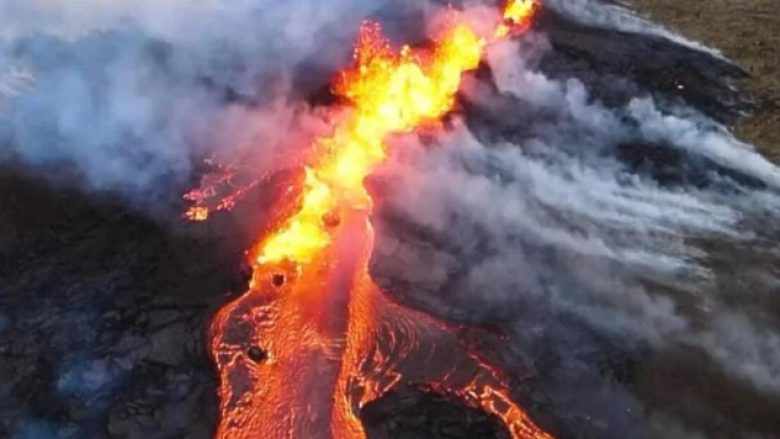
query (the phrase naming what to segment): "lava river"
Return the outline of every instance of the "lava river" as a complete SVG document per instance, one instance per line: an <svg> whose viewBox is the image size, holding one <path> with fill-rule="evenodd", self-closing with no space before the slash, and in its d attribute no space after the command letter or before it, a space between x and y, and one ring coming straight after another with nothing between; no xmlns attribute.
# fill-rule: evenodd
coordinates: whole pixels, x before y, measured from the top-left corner
<svg viewBox="0 0 780 439"><path fill-rule="evenodd" d="M220 419L216 436L223 438L362 438L366 436L358 415L362 406L380 397L400 381L452 396L473 407L477 407L500 418L513 438L549 438L511 398L503 372L480 356L458 328L398 304L376 287L367 269L375 238L370 219L372 200L362 181L387 157L385 137L435 123L453 107L463 73L476 68L487 45L526 29L536 7L531 0L514 0L505 6L503 17L497 15L487 30L477 30L465 14L449 10L443 27L429 47L392 49L376 23L364 23L354 54L354 65L341 72L333 83L333 92L347 102L329 135L313 142L311 159L293 192L301 195L280 200L274 211L277 221L266 230L249 253L253 273L248 291L216 313L211 326L211 350L220 378ZM197 204L189 214L194 219L205 219L210 211Z"/></svg>

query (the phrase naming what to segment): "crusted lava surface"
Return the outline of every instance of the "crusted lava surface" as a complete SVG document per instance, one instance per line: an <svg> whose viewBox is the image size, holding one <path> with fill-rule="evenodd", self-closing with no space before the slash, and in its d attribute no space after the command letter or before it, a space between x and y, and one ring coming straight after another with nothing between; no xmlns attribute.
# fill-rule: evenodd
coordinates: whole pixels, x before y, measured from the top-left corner
<svg viewBox="0 0 780 439"><path fill-rule="evenodd" d="M226 215L205 226L166 219L150 219L131 210L110 194L85 194L48 183L17 169L4 167L0 169L0 437L211 438L217 421L216 377L205 349L204 330L216 310L245 289L248 279L242 252L251 238L235 220L239 213ZM605 103L618 106L635 94L648 93L669 105L684 102L717 119L728 123L750 106L730 84L745 74L734 64L656 37L588 27L544 9L535 26L549 35L553 50L541 62L542 71L554 78L578 77ZM577 331L592 349L577 352L577 360L588 372L557 385L587 385L587 373L594 371L631 390L649 407L660 407L698 427L715 417L724 421L707 429L731 438L743 430L770 436L780 430L776 413L780 399L758 393L708 367L698 352L673 349L655 353L646 348L629 352L574 323L567 331ZM378 250L372 262L372 274L380 286L411 307L456 323L503 325L509 313L522 316L522 308L485 309L475 316L468 303L445 297L442 292L458 284L457 271L445 282L405 278L402 269L410 254L457 261L460 255L442 238L416 228L390 211L378 211ZM367 406L361 415L370 438L507 438L497 419L436 394L406 385ZM555 406L548 397L562 378L554 373L563 360L543 344L513 340L512 347L498 355L502 364L522 363L533 377L512 377L513 390L522 397L525 409L560 438L626 437L624 427ZM619 158L630 167L664 185L708 186L713 172L756 188L762 183L706 160L671 152L656 144L621 144ZM464 98L462 104L468 126L479 137L512 139L522 135L516 118L511 124L502 114L519 111L521 104L494 91L504 107L485 107ZM746 266L756 248L725 246L715 241L702 244L712 250L709 262L723 290L742 288L749 280L745 270L759 270L763 262ZM780 310L780 301L767 295L766 304L745 304L734 294L735 306ZM500 351L499 335L484 338L487 350ZM490 89L491 72L485 67L476 76ZM265 353L257 348L249 356L261 362ZM625 87L610 87L618 79Z"/></svg>

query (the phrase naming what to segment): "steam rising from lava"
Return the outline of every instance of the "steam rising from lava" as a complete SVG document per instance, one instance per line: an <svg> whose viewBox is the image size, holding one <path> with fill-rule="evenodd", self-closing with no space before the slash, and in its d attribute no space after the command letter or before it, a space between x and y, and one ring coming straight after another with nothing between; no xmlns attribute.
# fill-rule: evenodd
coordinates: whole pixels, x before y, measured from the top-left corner
<svg viewBox="0 0 780 439"><path fill-rule="evenodd" d="M504 374L458 335L459 329L393 303L374 284L367 269L375 237L369 219L373 200L363 186L364 179L387 157L385 144L388 135L408 132L424 124L432 124L452 108L464 72L475 69L488 42L511 34L513 25L526 27L535 6L528 0L507 5L503 24L496 18L493 32L480 37L464 17L450 11L430 50L404 47L396 55L375 24L364 24L355 53L355 65L339 75L334 90L353 104L336 120L333 133L316 141L303 179L300 200L282 207L279 226L272 223L250 255L254 271L248 292L219 311L212 326L212 354L220 374L221 417L217 435L224 438L263 437L316 437L365 438L358 411L402 381L450 394L501 418L513 438L549 438L512 399ZM189 218L205 219L204 206L197 206ZM293 183L288 192L297 192Z"/></svg>
<svg viewBox="0 0 780 439"><path fill-rule="evenodd" d="M771 274L750 292L732 284L709 267L716 243L728 243L729 253L749 248L758 260L777 261L777 228L758 226L780 213L776 190L780 171L713 121L686 108L665 109L651 97L637 97L613 108L590 95L582 81L554 80L539 72L537 63L551 47L543 36L529 34L523 41L494 47L487 56L498 93L483 81L470 81L464 93L479 114L489 113L488 122L455 120L450 131L435 138L411 136L399 140L393 160L375 179L386 189L381 208L387 217L405 220L403 229L422 230L434 245L421 245L388 220L379 227L376 268L381 285L419 285L450 306L484 314L478 319L516 321L518 350L538 350L575 360L553 372L540 370L539 375L551 374L544 388L565 412L608 419L625 430L616 429L611 437L632 437L640 433L636 426L641 403L605 378L587 372L589 357L615 344L641 360L647 351L671 351L682 346L699 351L732 376L766 395L780 392L780 353L775 320L769 313L734 305L736 300L756 303L779 286ZM674 150L709 159L706 172L696 184L665 180L650 169L630 169L619 158L621 146L646 142L663 144ZM591 381L605 393L578 392L574 403L569 389ZM482 124L503 124L504 134L483 130ZM626 413L602 412L601 407L631 407ZM436 310L436 303L418 301L417 306ZM523 123L526 117L540 123L530 129ZM517 353L532 365L537 357ZM414 288L403 296L415 303ZM740 183L739 175L755 180Z"/></svg>
<svg viewBox="0 0 780 439"><path fill-rule="evenodd" d="M216 155L221 161L251 161L259 171L284 168L291 156L284 146L292 141L288 133L317 133L321 121L300 99L308 92L300 84L321 85L335 69L349 59L345 48L353 42L362 20L371 15L381 16L388 4L424 14L425 5L415 1L389 1L355 2L351 0L278 2L250 1L232 2L185 0L161 1L119 1L13 0L0 3L0 152L4 160L13 160L40 170L53 179L91 189L122 194L135 206L155 209L165 205L189 183L204 155Z"/></svg>
<svg viewBox="0 0 780 439"><path fill-rule="evenodd" d="M707 364L762 395L780 395L780 351L770 292L779 289L777 265L778 169L709 117L679 102L672 105L624 82L622 77L610 84L610 91L628 89L633 98L617 105L567 71L555 77L539 60L558 51L545 36L531 29L520 40L492 45L478 78L466 77L457 114L416 133L395 136L372 183L383 196L370 199L377 236L370 277L430 314L451 312L466 320L499 319L513 330L505 348L513 363L533 376L536 393L565 417L605 424L604 437L638 437L655 419L633 387L619 383L620 368L601 363L603 357L641 363L650 355L681 349L701 353ZM10 0L0 5L0 159L14 158L49 173L51 164L74 166L89 187L121 192L137 202L156 205L160 194L174 192L194 174L192 161L208 153L218 170L191 199L199 202L191 217L202 220L215 210L227 209L266 183L260 176L306 164L311 170L294 178L262 235L289 227L299 189L330 181L313 170L325 162L312 159L328 147L313 140L333 137L333 128L354 117L348 108L324 110L305 101L326 77L348 61L345 47L356 39L360 22L368 16L383 18L383 6L408 7L425 18L438 8L419 2L298 1L270 4L247 0L218 8L219 2L83 2ZM236 347L220 359L237 358L243 365L233 378L248 385L256 371L310 349L334 354L320 364L328 388L350 386L352 400L364 403L393 385L397 370L406 379L416 380L417 363L390 364L388 358L409 358L430 345L436 365L453 358L465 375L450 376L462 385L470 371L492 386L504 388L501 374L486 373L493 361L469 361L453 333L463 330L398 305L372 287L361 261L372 244L359 219L332 213L333 199L325 196L327 209L316 209L317 234L333 238L326 255L310 259L334 281L316 291L344 291L347 284L386 311L362 313L373 317L379 347L364 365L367 379L345 384L341 364L353 364L361 342L300 336L286 325L257 327L256 322L281 321L279 297L298 297L295 314L339 308L345 296L310 294L313 280L292 267L262 254L264 239L251 251L251 263L257 266L253 288L269 295L247 295L232 311L252 318L229 325L224 342ZM699 48L617 6L594 1L547 0L545 7L588 26L666 38ZM322 311L314 320L331 334L346 330L339 314ZM291 381L267 386L277 401L306 377L290 367ZM664 421L659 436L697 435ZM224 400L238 408L252 405L236 391ZM641 160L634 164L624 156L636 146ZM233 190L231 198L210 190L224 185ZM717 259L724 247L733 254L726 265ZM385 327L410 329L399 338ZM287 336L279 348L263 344ZM330 425L332 409L316 425ZM370 334L371 324L350 333ZM365 199L362 188L348 198ZM344 243L351 233L360 245ZM261 331L248 345L246 334ZM289 411L278 416L292 425ZM321 263L335 257L338 265Z"/></svg>

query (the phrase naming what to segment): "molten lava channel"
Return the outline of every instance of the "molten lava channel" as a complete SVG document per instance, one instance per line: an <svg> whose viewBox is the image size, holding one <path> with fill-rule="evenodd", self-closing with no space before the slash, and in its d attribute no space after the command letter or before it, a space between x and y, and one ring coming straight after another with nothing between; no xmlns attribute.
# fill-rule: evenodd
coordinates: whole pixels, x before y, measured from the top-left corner
<svg viewBox="0 0 780 439"><path fill-rule="evenodd" d="M362 182L387 156L385 140L391 134L408 132L438 120L453 108L463 73L476 68L487 45L527 27L536 7L532 0L510 1L488 35L479 35L463 16L451 11L446 24L430 48L393 50L375 23L364 23L354 54L354 65L339 74L332 90L351 104L330 135L314 141L312 159L301 180L300 200L279 206L276 217L282 219L267 230L249 252L253 273L248 291L216 313L211 326L211 351L220 376L220 418L217 434L220 438L365 438L365 433L358 416L360 409L389 391L399 380L450 395L501 418L513 438L549 438L511 398L504 375L458 336L460 330L423 313L407 309L387 297L373 282L367 269L375 238L370 219L372 200ZM187 215L194 220L207 219L210 210L198 204Z"/></svg>

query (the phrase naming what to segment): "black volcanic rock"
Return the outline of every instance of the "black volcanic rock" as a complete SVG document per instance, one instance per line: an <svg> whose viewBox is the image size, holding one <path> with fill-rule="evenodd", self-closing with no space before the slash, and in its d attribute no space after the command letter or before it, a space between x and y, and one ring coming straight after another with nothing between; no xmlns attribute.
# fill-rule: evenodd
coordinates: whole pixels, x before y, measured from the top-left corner
<svg viewBox="0 0 780 439"><path fill-rule="evenodd" d="M227 240L192 233L138 217L112 201L91 201L75 192L36 182L24 175L4 169L0 173L0 201L4 207L0 216L0 265L2 322L0 344L0 414L0 437L44 437L44 431L56 437L169 437L189 432L196 437L209 437L215 421L215 380L204 350L204 327L213 309L222 302L222 293L228 290L241 264L241 247L230 247Z"/></svg>
<svg viewBox="0 0 780 439"><path fill-rule="evenodd" d="M109 195L83 195L5 167L0 168L0 438L206 438L212 436L217 414L216 381L203 341L213 312L245 288L248 278L242 255L249 239L217 218L206 225L185 225L169 220L148 220ZM510 332L515 336L497 356L517 373L510 378L529 411L563 438L631 437L633 425L623 425L642 417L635 405L603 408L603 417L596 419L575 400L563 409L554 406L547 395L578 386L585 393L634 391L650 405L700 424L731 415L720 425L722 438L748 425L769 437L778 430L775 398L766 397L707 368L706 362L680 347L650 354L646 346L623 350L618 339L599 335L577 321L558 329L576 342L555 347L556 338L535 338L534 325L559 316L535 315L520 303L475 310L468 301L459 301L447 295L468 263L457 243L381 212L379 244L372 269L378 283L407 305L458 323L507 325L521 319L524 326ZM654 37L583 26L545 9L534 27L548 34L553 50L542 59L540 69L552 78L578 77L606 105L619 106L638 94L648 94L669 107L682 102L727 123L750 105L731 83L745 74L729 62ZM361 414L370 438L505 438L507 433L496 419L453 402L445 396L426 393L408 385L365 407ZM747 187L762 188L761 182L661 145L638 143L616 144L618 158L630 169L666 185L707 186L712 172ZM762 303L745 303L738 293L752 272L778 273L772 262L750 261L757 251L771 253L779 237L767 235L760 249L750 245L724 247L718 242L706 243L715 250L707 256L734 308L760 307L780 316L780 300L768 294ZM517 102L497 91L491 108L464 101L465 118L473 132L498 139L519 137L523 114L510 120ZM333 96L322 89L311 101L318 104L332 103ZM258 362L267 358L261 345L247 351ZM477 79L490 87L491 73L484 66ZM432 268L425 272L403 271L409 263ZM226 92L225 100L241 103L247 99ZM776 279L764 279L761 287L772 290Z"/></svg>
<svg viewBox="0 0 780 439"><path fill-rule="evenodd" d="M480 410L465 408L445 396L423 392L412 387L402 386L392 391L381 399L366 406L361 412L361 418L366 426L368 439L391 439L395 438L422 439L492 438L499 439L509 438L508 432L503 428L498 419L493 419Z"/></svg>
<svg viewBox="0 0 780 439"><path fill-rule="evenodd" d="M541 69L552 77L563 79L575 77L583 81L591 92L606 102L617 106L642 93L650 93L659 101L671 104L688 104L722 122L733 122L740 114L752 108L752 103L735 85L737 80L746 78L747 74L738 66L727 60L674 42L658 36L631 33L610 29L595 28L574 22L547 8L542 8L535 22L535 26L549 37L553 49L542 61Z"/></svg>

